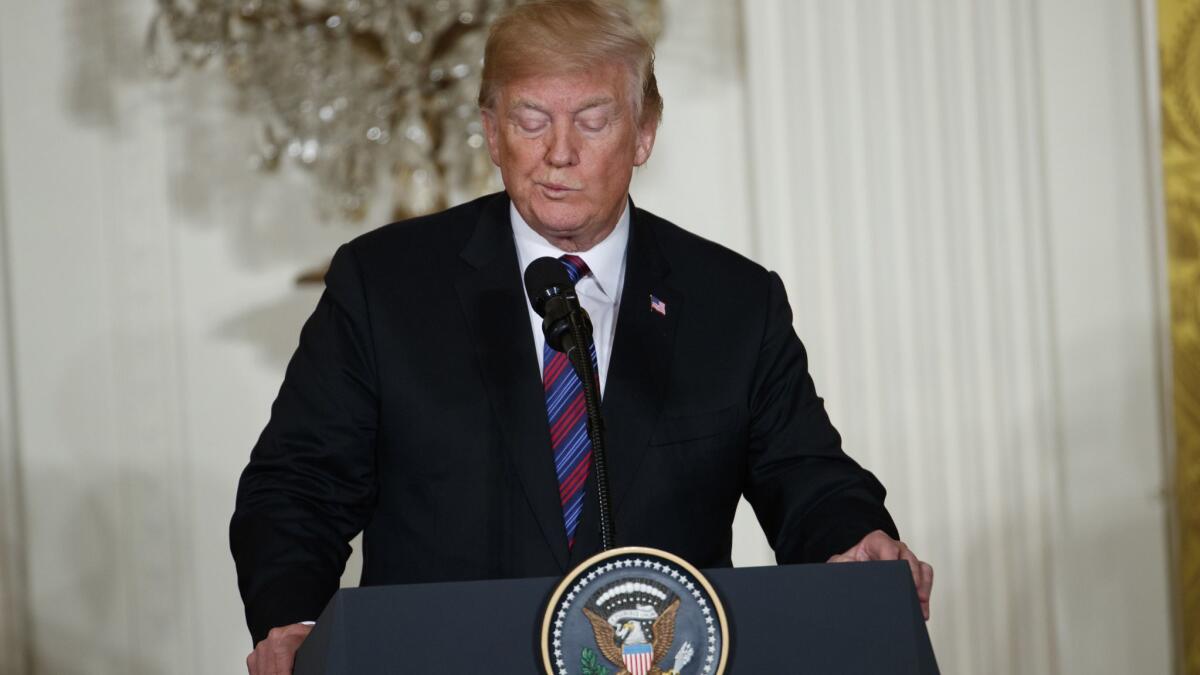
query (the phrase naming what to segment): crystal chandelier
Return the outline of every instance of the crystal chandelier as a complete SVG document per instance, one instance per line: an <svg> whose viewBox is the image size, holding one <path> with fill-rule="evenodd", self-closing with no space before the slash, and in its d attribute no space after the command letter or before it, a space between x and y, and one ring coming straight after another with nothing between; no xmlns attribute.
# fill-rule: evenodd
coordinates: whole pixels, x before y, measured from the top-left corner
<svg viewBox="0 0 1200 675"><path fill-rule="evenodd" d="M182 69L218 63L240 94L243 106L262 122L252 165L269 172L289 160L311 171L319 187L318 205L324 217L362 221L373 198L390 192L395 219L432 212L498 188L498 179L487 154L476 102L486 29L501 11L525 0L158 0L159 7L147 34L147 53L156 72L169 77ZM652 41L661 31L660 0L624 0L641 29Z"/></svg>

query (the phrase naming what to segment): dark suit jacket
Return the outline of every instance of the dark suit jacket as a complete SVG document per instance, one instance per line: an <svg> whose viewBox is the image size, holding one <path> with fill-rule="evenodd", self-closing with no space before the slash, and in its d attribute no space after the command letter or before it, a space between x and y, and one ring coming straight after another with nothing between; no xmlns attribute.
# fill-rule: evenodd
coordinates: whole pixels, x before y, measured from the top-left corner
<svg viewBox="0 0 1200 675"><path fill-rule="evenodd" d="M362 585L559 575L598 551L596 500L590 484L574 550L568 551L553 465L540 376L508 214L509 199L501 192L434 215L385 226L340 247L326 276L326 290L306 324L265 428L241 478L230 533L249 628L256 642L272 627L317 617L337 587L353 535L364 529ZM632 209L626 276L603 402L617 545L646 545L674 552L701 568L731 565L731 525L740 495L748 497L780 562L823 561L877 528L897 534L883 503L884 488L846 455L809 377L805 350L794 332L783 285L773 272L640 209ZM650 294L666 302L666 316L650 311Z"/></svg>

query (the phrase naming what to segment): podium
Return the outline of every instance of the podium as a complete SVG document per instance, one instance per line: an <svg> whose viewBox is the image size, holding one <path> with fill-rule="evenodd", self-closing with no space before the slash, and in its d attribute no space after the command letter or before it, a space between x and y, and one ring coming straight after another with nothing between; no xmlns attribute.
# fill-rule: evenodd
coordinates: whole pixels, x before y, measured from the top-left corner
<svg viewBox="0 0 1200 675"><path fill-rule="evenodd" d="M935 674L939 672L906 562L870 562L704 570L723 603L730 627L730 654L726 673L811 673L823 675L842 673ZM536 578L341 589L330 601L297 655L295 675L366 675L378 673L475 673L531 675L542 672L539 631L545 606L559 578Z"/></svg>

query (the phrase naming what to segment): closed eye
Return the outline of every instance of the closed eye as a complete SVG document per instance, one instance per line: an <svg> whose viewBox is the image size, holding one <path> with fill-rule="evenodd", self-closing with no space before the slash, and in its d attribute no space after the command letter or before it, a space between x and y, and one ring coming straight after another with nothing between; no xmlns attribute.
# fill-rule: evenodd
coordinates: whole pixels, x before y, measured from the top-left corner
<svg viewBox="0 0 1200 675"><path fill-rule="evenodd" d="M524 110L512 116L511 118L522 131L528 133L536 133L544 130L549 125L549 120L547 116L534 111Z"/></svg>
<svg viewBox="0 0 1200 675"><path fill-rule="evenodd" d="M577 123L580 128L586 131L597 132L602 130L609 124L609 119L607 115L590 115L577 118Z"/></svg>
<svg viewBox="0 0 1200 675"><path fill-rule="evenodd" d="M526 120L522 120L518 122L518 126L524 131L534 133L543 130L547 125L546 121Z"/></svg>

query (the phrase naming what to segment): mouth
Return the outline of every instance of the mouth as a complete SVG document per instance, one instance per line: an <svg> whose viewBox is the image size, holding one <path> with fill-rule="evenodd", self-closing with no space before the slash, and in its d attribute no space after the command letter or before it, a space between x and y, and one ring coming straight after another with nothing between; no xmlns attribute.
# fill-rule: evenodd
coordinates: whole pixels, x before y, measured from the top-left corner
<svg viewBox="0 0 1200 675"><path fill-rule="evenodd" d="M545 196L551 199L562 199L579 189L565 184L549 182L538 182L537 184Z"/></svg>

